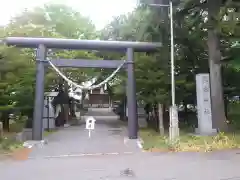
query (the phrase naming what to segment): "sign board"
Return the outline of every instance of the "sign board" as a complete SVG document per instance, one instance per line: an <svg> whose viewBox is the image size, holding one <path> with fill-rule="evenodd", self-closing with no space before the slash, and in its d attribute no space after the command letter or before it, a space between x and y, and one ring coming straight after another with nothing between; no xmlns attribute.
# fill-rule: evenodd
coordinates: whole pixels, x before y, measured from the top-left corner
<svg viewBox="0 0 240 180"><path fill-rule="evenodd" d="M96 120L92 117L88 117L86 120L86 129L91 130L93 130L95 127L95 122Z"/></svg>
<svg viewBox="0 0 240 180"><path fill-rule="evenodd" d="M86 122L86 127L85 127L89 132L89 139L91 136L91 131L95 129L95 124L96 120L91 116L89 117L87 117Z"/></svg>
<svg viewBox="0 0 240 180"><path fill-rule="evenodd" d="M209 134L213 133L212 124L212 118L211 105L210 86L209 74L205 73L207 74L197 74L196 77L196 82L197 100L197 105L198 123L198 127L197 131L201 134Z"/></svg>

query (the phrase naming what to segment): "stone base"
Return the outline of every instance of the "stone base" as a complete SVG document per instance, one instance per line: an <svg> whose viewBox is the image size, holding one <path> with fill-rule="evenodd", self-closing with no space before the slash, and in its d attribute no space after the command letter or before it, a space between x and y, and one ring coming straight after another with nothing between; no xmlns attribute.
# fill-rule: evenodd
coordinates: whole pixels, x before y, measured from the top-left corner
<svg viewBox="0 0 240 180"><path fill-rule="evenodd" d="M198 128L195 128L195 132L197 135L208 136L212 136L217 134L217 130L216 129L212 129L207 131L202 131Z"/></svg>
<svg viewBox="0 0 240 180"><path fill-rule="evenodd" d="M18 133L17 132L16 139L16 140L21 142L30 141L33 139L32 136L32 129L30 128L24 128L22 132ZM51 129L49 130L53 130L55 129Z"/></svg>
<svg viewBox="0 0 240 180"><path fill-rule="evenodd" d="M22 132L18 133L16 136L16 140L19 141L23 141L32 140L32 129L30 128L24 128Z"/></svg>
<svg viewBox="0 0 240 180"><path fill-rule="evenodd" d="M138 124L140 128L147 128L148 126L146 119L146 116L139 116L138 119Z"/></svg>
<svg viewBox="0 0 240 180"><path fill-rule="evenodd" d="M69 122L70 126L73 126L80 125L81 121L81 118L75 118L70 121Z"/></svg>
<svg viewBox="0 0 240 180"><path fill-rule="evenodd" d="M128 146L138 149L143 149L143 143L144 143L142 139L141 138L135 139L130 139L127 137L125 137L124 139L124 143L127 147Z"/></svg>
<svg viewBox="0 0 240 180"><path fill-rule="evenodd" d="M70 124L64 124L64 128L70 127Z"/></svg>
<svg viewBox="0 0 240 180"><path fill-rule="evenodd" d="M171 126L173 127L169 127L169 139L172 144L173 142L178 140L179 138L179 127L177 126Z"/></svg>

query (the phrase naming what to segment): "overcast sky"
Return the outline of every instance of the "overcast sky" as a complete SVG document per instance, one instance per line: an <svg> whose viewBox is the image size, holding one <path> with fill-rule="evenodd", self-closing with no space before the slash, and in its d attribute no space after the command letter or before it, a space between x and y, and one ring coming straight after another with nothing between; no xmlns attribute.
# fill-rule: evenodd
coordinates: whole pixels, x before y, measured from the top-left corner
<svg viewBox="0 0 240 180"><path fill-rule="evenodd" d="M1 4L0 9L0 25L4 25L8 23L11 17L27 8L32 8L36 6L41 6L46 3L52 2L54 3L65 4L72 7L77 10L82 14L91 18L91 19L95 24L98 29L102 28L105 25L112 19L112 17L132 11L136 5L137 0L6 0Z"/></svg>

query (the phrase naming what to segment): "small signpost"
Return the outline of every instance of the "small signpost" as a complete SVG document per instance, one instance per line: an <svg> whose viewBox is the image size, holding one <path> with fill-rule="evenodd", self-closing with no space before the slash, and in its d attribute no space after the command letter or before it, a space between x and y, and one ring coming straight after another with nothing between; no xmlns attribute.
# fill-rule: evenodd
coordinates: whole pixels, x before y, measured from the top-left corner
<svg viewBox="0 0 240 180"><path fill-rule="evenodd" d="M91 116L89 117L87 117L86 122L86 129L88 130L89 134L89 139L91 136L91 131L94 130L95 126L95 122L96 120Z"/></svg>

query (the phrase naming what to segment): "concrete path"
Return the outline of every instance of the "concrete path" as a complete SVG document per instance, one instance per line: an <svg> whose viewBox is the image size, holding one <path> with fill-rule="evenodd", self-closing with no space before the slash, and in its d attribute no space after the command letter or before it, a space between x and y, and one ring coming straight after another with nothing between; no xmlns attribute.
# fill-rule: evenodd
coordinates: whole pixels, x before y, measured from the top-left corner
<svg viewBox="0 0 240 180"><path fill-rule="evenodd" d="M48 143L42 147L34 147L32 152L30 155L31 158L45 157L54 156L77 156L85 154L104 154L133 153L141 151L137 144L137 140L127 140L127 132L126 127L124 123L116 119L109 118L109 119L105 118L103 119L99 118L96 122L95 129L91 134L91 138L88 137L88 132L85 128L85 124L78 126L74 126L65 128L54 133L50 135L46 138Z"/></svg>

